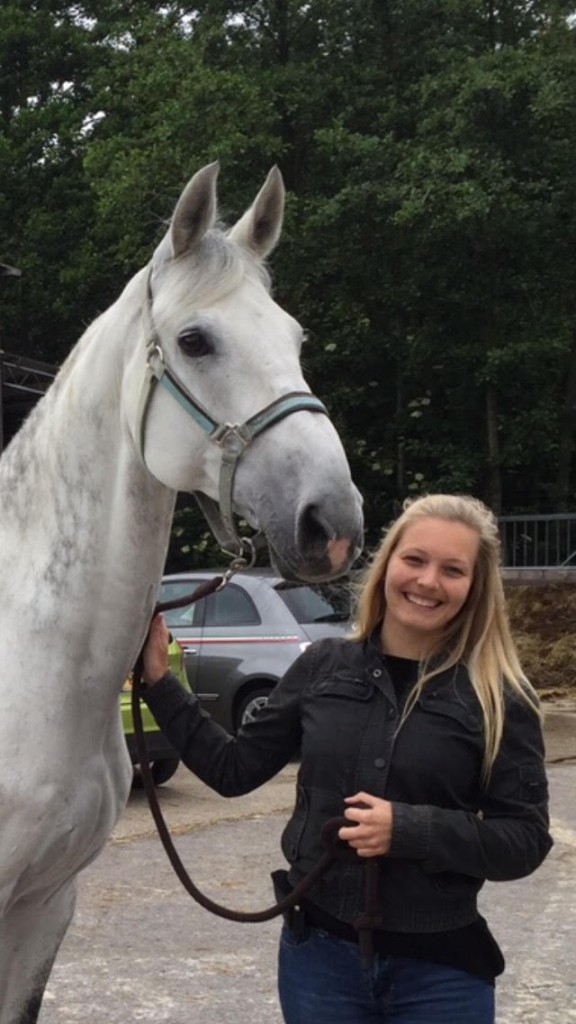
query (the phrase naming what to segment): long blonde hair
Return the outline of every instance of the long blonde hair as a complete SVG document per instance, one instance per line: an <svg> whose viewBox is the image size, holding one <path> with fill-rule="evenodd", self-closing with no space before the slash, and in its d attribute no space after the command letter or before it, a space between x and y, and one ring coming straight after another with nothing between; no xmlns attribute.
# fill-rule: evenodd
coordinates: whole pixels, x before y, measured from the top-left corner
<svg viewBox="0 0 576 1024"><path fill-rule="evenodd" d="M390 558L408 527L420 519L431 518L461 523L474 530L479 536L479 548L469 593L463 606L455 617L448 623L436 649L421 663L418 681L408 698L402 722L412 710L426 683L433 677L460 663L465 664L482 709L485 729L485 752L483 778L487 780L501 744L504 719L504 682L539 715L539 697L524 675L510 630L500 569L500 542L497 522L491 510L476 498L463 495L432 494L405 501L403 514L393 523L371 560L359 594L352 640L361 641L369 638L384 619L386 607L384 582Z"/></svg>

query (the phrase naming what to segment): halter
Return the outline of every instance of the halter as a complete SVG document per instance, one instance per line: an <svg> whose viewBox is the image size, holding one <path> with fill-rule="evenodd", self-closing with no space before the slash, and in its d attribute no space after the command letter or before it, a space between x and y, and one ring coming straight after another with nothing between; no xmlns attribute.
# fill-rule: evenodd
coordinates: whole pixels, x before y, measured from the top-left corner
<svg viewBox="0 0 576 1024"><path fill-rule="evenodd" d="M150 262L145 281L145 298L142 311L146 342L146 365L137 414L136 437L139 453L145 464L144 451L147 415L156 385L161 384L221 450L218 502L199 491L193 493L221 549L237 557L247 556L251 566L255 560L255 544L262 535L258 534L251 538L238 536L234 522L233 503L233 485L237 464L247 448L257 436L287 416L303 410L329 415L327 409L319 399L307 392L294 391L280 397L241 424L219 423L194 396L171 368L166 364L158 333L153 323L151 282L152 266Z"/></svg>

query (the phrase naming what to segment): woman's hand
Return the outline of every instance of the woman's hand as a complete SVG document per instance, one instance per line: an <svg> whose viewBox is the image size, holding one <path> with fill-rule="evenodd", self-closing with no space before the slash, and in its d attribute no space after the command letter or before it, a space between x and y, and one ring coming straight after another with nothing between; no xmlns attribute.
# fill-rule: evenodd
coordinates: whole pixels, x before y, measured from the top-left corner
<svg viewBox="0 0 576 1024"><path fill-rule="evenodd" d="M393 817L393 805L389 801L361 792L345 799L347 806L345 816L352 823L350 827L341 827L338 833L339 838L347 842L362 857L371 857L384 856L389 853L392 837Z"/></svg>
<svg viewBox="0 0 576 1024"><path fill-rule="evenodd" d="M170 634L162 614L158 614L152 621L147 639L143 651L143 681L148 685L153 685L161 680L169 670L169 660L168 647L170 640Z"/></svg>

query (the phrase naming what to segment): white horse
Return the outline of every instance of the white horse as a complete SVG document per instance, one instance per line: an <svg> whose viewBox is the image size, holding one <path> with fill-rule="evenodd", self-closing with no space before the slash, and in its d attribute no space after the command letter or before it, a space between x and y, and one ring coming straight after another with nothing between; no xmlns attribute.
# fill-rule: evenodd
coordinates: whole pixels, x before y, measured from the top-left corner
<svg viewBox="0 0 576 1024"><path fill-rule="evenodd" d="M117 301L90 326L0 461L0 707L0 1024L34 1024L52 964L73 913L76 875L100 852L127 800L132 775L117 708L120 687L143 642L164 565L177 490L201 492L217 500L222 452L228 452L228 486L234 476L234 509L253 526L263 530L283 571L312 580L342 574L359 551L362 525L361 507L338 436L318 400L311 397L299 367L301 328L271 299L262 262L279 238L285 194L280 173L273 168L252 206L227 235L215 229L217 165L209 165L193 176L178 202L169 231L153 255L150 267L135 275ZM237 449L246 442L247 420L256 435L236 467ZM218 424L243 424L231 430Z"/></svg>

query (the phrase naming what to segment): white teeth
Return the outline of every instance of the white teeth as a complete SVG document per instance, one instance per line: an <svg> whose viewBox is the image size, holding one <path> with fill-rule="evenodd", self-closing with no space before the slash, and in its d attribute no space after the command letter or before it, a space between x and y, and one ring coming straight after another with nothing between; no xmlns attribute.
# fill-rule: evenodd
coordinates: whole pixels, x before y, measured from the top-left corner
<svg viewBox="0 0 576 1024"><path fill-rule="evenodd" d="M428 599L423 597L410 594L405 594L408 601L422 607L429 608L434 608L438 606L441 602Z"/></svg>

